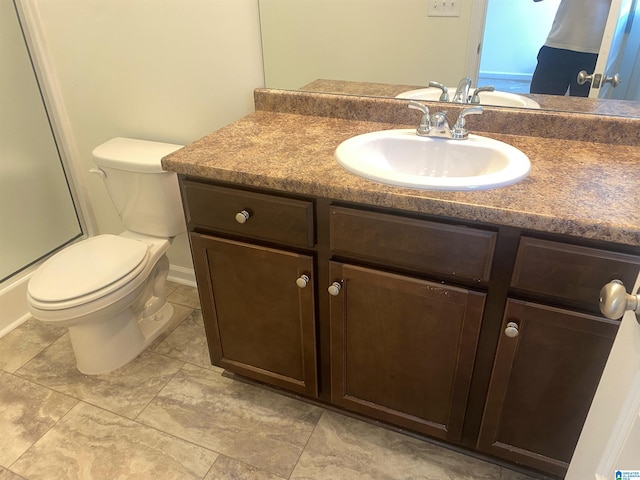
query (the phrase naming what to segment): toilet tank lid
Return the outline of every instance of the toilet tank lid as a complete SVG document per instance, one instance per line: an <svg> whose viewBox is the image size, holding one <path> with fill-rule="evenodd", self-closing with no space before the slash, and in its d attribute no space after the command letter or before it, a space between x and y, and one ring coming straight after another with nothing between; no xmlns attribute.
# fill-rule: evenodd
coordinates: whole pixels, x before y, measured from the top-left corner
<svg viewBox="0 0 640 480"><path fill-rule="evenodd" d="M161 165L161 158L181 148L181 145L119 137L116 137L98 146L93 150L92 154L97 165L117 169L145 173L160 173L164 171Z"/></svg>

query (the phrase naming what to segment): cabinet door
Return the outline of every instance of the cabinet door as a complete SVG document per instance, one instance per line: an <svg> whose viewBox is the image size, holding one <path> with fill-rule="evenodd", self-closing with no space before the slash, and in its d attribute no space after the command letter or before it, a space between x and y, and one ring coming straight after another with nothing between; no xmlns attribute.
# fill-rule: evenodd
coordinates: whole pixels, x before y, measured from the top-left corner
<svg viewBox="0 0 640 480"><path fill-rule="evenodd" d="M317 397L317 388L313 258L305 255L191 233L192 248L206 331L212 363L239 374L313 397ZM310 279L306 287L300 288L295 281L304 274Z"/></svg>
<svg viewBox="0 0 640 480"><path fill-rule="evenodd" d="M484 294L369 269L331 262L331 279L343 281L338 296L331 297L330 313L332 377L332 401L351 410L453 442L460 439L484 303Z"/></svg>
<svg viewBox="0 0 640 480"><path fill-rule="evenodd" d="M603 318L515 300L508 300L503 327L505 331L499 341L478 444L478 448L488 453L550 473L561 476L565 474L617 331L618 323ZM511 322L509 332L511 337L507 336L506 327Z"/></svg>

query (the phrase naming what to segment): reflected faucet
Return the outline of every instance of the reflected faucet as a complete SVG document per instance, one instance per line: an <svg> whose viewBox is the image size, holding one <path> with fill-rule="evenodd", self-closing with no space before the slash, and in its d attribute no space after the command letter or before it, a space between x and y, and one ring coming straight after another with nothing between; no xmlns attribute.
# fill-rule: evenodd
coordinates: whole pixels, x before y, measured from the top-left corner
<svg viewBox="0 0 640 480"><path fill-rule="evenodd" d="M465 77L460 80L455 93L452 99L452 103L469 103L470 91L472 82L469 77Z"/></svg>

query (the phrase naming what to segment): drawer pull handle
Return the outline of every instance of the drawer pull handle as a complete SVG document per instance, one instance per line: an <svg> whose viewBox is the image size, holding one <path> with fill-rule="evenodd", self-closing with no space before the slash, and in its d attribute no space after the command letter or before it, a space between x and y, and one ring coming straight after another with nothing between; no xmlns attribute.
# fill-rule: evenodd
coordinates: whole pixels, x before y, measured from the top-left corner
<svg viewBox="0 0 640 480"><path fill-rule="evenodd" d="M328 293L333 296L337 296L341 290L342 286L340 282L334 281L328 288Z"/></svg>
<svg viewBox="0 0 640 480"><path fill-rule="evenodd" d="M240 224L244 224L250 217L249 211L243 210L235 214L235 220Z"/></svg>
<svg viewBox="0 0 640 480"><path fill-rule="evenodd" d="M301 289L306 287L310 280L309 275L308 277L305 273L298 278L296 280L296 285Z"/></svg>
<svg viewBox="0 0 640 480"><path fill-rule="evenodd" d="M518 336L519 335L519 331L517 323L513 322L508 322L504 332L507 337L514 338Z"/></svg>

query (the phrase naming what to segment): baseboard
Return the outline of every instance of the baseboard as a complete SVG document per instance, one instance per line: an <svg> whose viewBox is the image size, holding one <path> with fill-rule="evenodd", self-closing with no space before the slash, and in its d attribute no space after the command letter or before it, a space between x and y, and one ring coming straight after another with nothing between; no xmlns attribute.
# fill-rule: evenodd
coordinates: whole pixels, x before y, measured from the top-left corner
<svg viewBox="0 0 640 480"><path fill-rule="evenodd" d="M193 287L197 286L196 284L195 273L193 269L183 267L174 265L170 265L170 269L168 279L170 281L181 284Z"/></svg>
<svg viewBox="0 0 640 480"><path fill-rule="evenodd" d="M30 318L27 302L27 286L31 273L29 273L0 288L0 338L23 323Z"/></svg>

